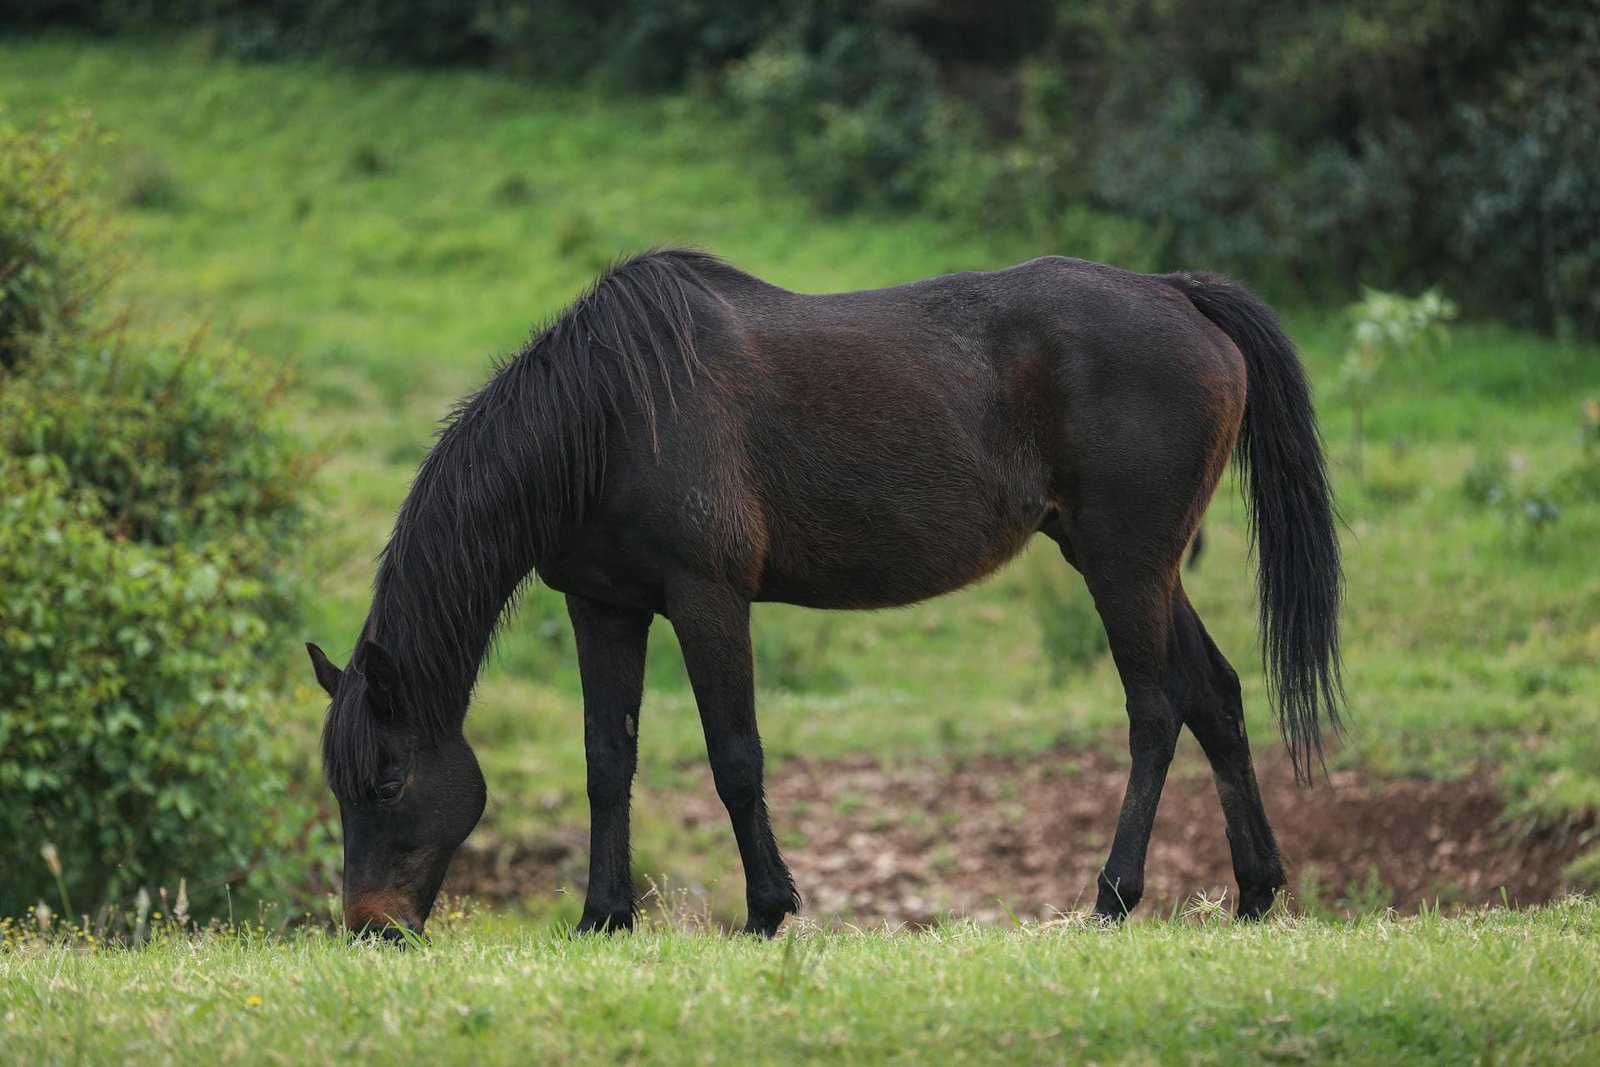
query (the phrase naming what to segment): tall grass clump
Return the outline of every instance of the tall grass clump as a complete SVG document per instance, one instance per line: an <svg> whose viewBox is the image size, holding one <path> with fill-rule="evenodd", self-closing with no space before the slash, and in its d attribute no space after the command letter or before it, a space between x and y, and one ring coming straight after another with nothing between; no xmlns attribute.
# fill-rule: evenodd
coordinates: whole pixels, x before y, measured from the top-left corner
<svg viewBox="0 0 1600 1067"><path fill-rule="evenodd" d="M103 228L75 225L94 214L75 164L77 146L93 138L83 127L0 131L0 269L6 365L0 372L0 804L9 825L0 842L0 916L46 904L84 914L185 879L197 914L223 907L225 886L258 896L294 878L302 840L318 821L274 723L284 685L276 650L289 643L299 577L291 549L303 539L309 516L302 496L310 461L287 425L281 376L244 351L198 339L172 343L109 320L94 304L115 254Z"/></svg>

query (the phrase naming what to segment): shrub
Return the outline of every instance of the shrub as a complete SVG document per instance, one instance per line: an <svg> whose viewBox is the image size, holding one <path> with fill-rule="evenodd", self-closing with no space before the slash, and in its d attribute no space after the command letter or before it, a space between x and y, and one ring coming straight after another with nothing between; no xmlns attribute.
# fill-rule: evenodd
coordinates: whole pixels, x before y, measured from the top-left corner
<svg viewBox="0 0 1600 1067"><path fill-rule="evenodd" d="M1511 463L1504 453L1497 450L1490 450L1476 455L1463 477L1461 485L1462 494L1468 502L1481 507L1493 506L1508 493L1513 471Z"/></svg>
<svg viewBox="0 0 1600 1067"><path fill-rule="evenodd" d="M293 557L309 522L302 496L310 462L286 424L282 378L245 353L196 338L182 346L92 327L95 263L56 220L82 218L84 199L66 158L48 136L9 135L8 145L23 158L58 158L61 181L20 189L36 172L20 166L0 168L0 205L34 197L32 213L6 215L7 234L25 248L51 247L63 270L46 285L9 290L13 321L48 323L14 333L12 368L0 372L0 803L11 829L0 842L0 915L59 898L43 850L53 847L72 906L91 912L139 887L173 886L186 877L197 916L220 908L223 885L264 891L302 865L296 845L318 821L310 790L296 789L300 761L287 751L274 712L283 684L275 651L289 645L299 573Z"/></svg>
<svg viewBox="0 0 1600 1067"><path fill-rule="evenodd" d="M1353 465L1358 477L1362 474L1365 437L1365 413L1374 398L1384 366L1391 361L1410 358L1444 347L1449 341L1448 323L1457 316L1457 307L1436 290L1430 290L1413 299L1368 288L1362 299L1347 310L1352 329L1352 343L1342 362L1338 390L1352 409Z"/></svg>
<svg viewBox="0 0 1600 1067"><path fill-rule="evenodd" d="M17 27L67 23L103 31L203 29L217 50L243 56L331 54L348 63L485 64L547 82L649 89L720 86L792 166L796 182L825 207L932 205L968 233L1004 229L1065 250L1101 254L1086 223L1113 222L1113 252L1136 232L1137 267L1197 267L1241 273L1278 295L1416 287L1440 278L1475 309L1570 333L1600 334L1600 72L1600 8L1565 0L1374 0L1270 5L1246 2L1130 4L1114 0L1031 0L988 6L952 0L817 0L772 6L729 0L403 0L388 4L338 4L320 0L173 0L162 5L111 0L25 1L11 21Z"/></svg>
<svg viewBox="0 0 1600 1067"><path fill-rule="evenodd" d="M1600 335L1600 183L1600 35L1600 18L1567 12L1561 18L1546 12L1554 39L1560 31L1561 46L1546 41L1496 100L1461 111L1461 147L1444 161L1453 256L1477 296L1526 323L1562 334Z"/></svg>
<svg viewBox="0 0 1600 1067"><path fill-rule="evenodd" d="M28 346L43 336L74 328L85 303L102 287L110 272L110 250L96 234L102 222L77 191L82 178L74 150L94 136L86 119L48 122L36 131L23 132L0 118L0 258L0 375L19 364Z"/></svg>
<svg viewBox="0 0 1600 1067"><path fill-rule="evenodd" d="M0 802L11 827L0 843L0 914L16 914L41 899L58 899L40 850L47 843L58 850L71 903L89 912L144 885L176 885L181 876L212 907L218 886L277 875L307 813L291 796L272 728L270 687L259 658L273 627L260 615L261 584L240 574L224 547L159 547L118 539L95 493L74 491L60 460L37 455L26 460L0 456L0 737Z"/></svg>
<svg viewBox="0 0 1600 1067"><path fill-rule="evenodd" d="M93 496L106 534L122 541L160 547L219 547L227 552L230 572L254 578L271 602L270 614L281 623L289 622L296 576L285 555L309 519L302 495L312 458L297 446L282 404L287 380L243 351L193 340L182 346L120 336L104 341L64 341L34 360L34 366L0 397L0 454L55 457L73 491Z"/></svg>
<svg viewBox="0 0 1600 1067"><path fill-rule="evenodd" d="M1589 456L1580 457L1579 462L1553 478L1528 476L1525 459L1519 455L1507 457L1495 450L1478 455L1465 473L1461 488L1467 500L1497 517L1505 535L1508 546L1536 555L1549 532L1562 520L1563 502L1578 503L1594 498L1594 488L1600 485L1600 466Z"/></svg>
<svg viewBox="0 0 1600 1067"><path fill-rule="evenodd" d="M734 69L728 81L731 94L746 108L758 136L795 161L794 173L809 193L828 209L910 204L923 193L925 154L930 144L936 87L934 65L906 37L878 27L846 25L831 33L818 50L810 50L799 32L782 33Z"/></svg>
<svg viewBox="0 0 1600 1067"><path fill-rule="evenodd" d="M1049 665L1050 685L1061 686L1075 675L1088 670L1110 649L1103 624L1091 597L1082 587L1069 589L1054 581L1044 581L1033 590L1035 617L1040 629L1043 650Z"/></svg>

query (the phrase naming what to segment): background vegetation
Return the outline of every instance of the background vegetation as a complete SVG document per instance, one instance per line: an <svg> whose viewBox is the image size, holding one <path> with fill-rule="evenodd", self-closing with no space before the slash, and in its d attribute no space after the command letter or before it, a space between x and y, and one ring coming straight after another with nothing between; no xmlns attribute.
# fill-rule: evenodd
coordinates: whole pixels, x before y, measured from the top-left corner
<svg viewBox="0 0 1600 1067"><path fill-rule="evenodd" d="M346 64L451 64L492 68L547 85L595 84L632 91L693 88L697 99L743 114L763 141L792 160L791 178L823 207L922 207L970 231L1007 228L1078 246L1094 233L1110 258L1134 266L1206 263L1256 278L1275 295L1368 285L1419 288L1439 281L1473 307L1545 329L1600 334L1600 220L1600 12L1575 0L1388 0L1164 3L1157 0L1030 0L1002 5L946 0L749 4L733 0L486 0L355 5L305 0L182 0L159 4L78 0L23 5L19 22L154 33L201 26L212 51L241 58L331 56Z"/></svg>
<svg viewBox="0 0 1600 1067"><path fill-rule="evenodd" d="M282 372L197 334L180 345L110 318L96 303L118 253L77 172L90 127L47 123L30 133L0 124L0 528L0 803L12 826L0 841L0 914L18 914L45 899L92 914L140 889L191 881L196 915L223 910L223 886L281 893L284 878L303 869L317 814L306 788L288 788L300 763L275 741L271 725L284 685L271 651L296 630L298 577L292 565L296 541L308 532L302 485L311 469L284 420Z"/></svg>

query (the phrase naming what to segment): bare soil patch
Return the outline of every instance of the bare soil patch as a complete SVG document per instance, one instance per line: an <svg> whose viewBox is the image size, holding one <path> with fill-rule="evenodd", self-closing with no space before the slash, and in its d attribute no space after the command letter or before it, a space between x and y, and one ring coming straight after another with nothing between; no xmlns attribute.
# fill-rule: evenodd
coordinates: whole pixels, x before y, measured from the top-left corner
<svg viewBox="0 0 1600 1067"><path fill-rule="evenodd" d="M1126 763L1094 750L1058 750L1025 758L985 757L886 766L872 756L787 761L768 772L768 806L811 919L865 924L927 924L950 912L987 921L1044 917L1093 905L1095 877L1108 849L1125 783ZM1504 818L1504 801L1486 772L1447 782L1413 779L1373 780L1356 771L1337 771L1310 791L1296 786L1285 758L1265 752L1259 769L1265 801L1299 902L1356 912L1386 905L1406 912L1436 901L1446 909L1502 903L1531 906L1564 894L1563 870L1591 835L1593 819L1557 831L1515 825ZM1209 771L1198 754L1183 752L1169 775L1150 850L1142 915L1164 915L1204 894L1212 901L1235 892L1223 821ZM573 825L537 841L465 849L452 868L446 891L503 900L581 886L587 847L583 828ZM669 806L689 827L709 827L725 841L727 877L737 878L737 855L708 773L693 791L641 794L637 803Z"/></svg>

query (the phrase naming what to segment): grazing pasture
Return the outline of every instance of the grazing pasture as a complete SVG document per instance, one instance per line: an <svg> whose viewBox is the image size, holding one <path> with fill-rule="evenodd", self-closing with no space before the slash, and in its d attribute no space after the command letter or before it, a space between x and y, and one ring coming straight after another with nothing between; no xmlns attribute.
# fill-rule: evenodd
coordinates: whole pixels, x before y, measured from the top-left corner
<svg viewBox="0 0 1600 1067"><path fill-rule="evenodd" d="M914 937L859 933L781 935L775 942L719 937L667 924L616 938L575 940L490 918L444 923L437 943L421 951L352 947L322 933L181 938L133 952L24 947L0 954L0 1021L11 1062L215 1061L325 1062L330 1054L404 1062L567 1063L995 1062L1132 1062L1589 1063L1600 1045L1600 966L1592 949L1600 930L1600 911L1592 901L1568 901L1533 912L1367 919L1353 926L1300 919L1241 925L1199 915L1188 922L1135 923L1112 933L1083 922L995 929L955 921Z"/></svg>
<svg viewBox="0 0 1600 1067"><path fill-rule="evenodd" d="M1126 753L1124 700L1079 580L1043 542L984 585L905 610L845 614L761 604L753 618L759 699L780 843L794 857L837 855L818 823L873 837L914 824L923 844L896 906L855 908L821 863L795 863L818 920L889 916L936 922L922 938L819 932L762 945L701 936L668 921L632 938L570 944L550 932L578 920L586 852L581 712L573 642L557 594L533 585L480 683L466 729L489 779L489 809L458 868L518 903L442 930L425 953L355 952L317 933L172 940L137 953L13 944L0 957L0 1027L21 1060L256 1051L305 1060L336 1046L376 1054L523 1059L531 1047L581 1058L780 1059L830 1051L845 1058L1113 1058L1588 1059L1595 1044L1594 904L1569 901L1527 914L1371 918L1390 899L1477 904L1500 897L1493 887L1364 866L1356 854L1320 871L1303 862L1319 820L1298 817L1283 843L1291 889L1319 915L1370 915L1352 926L1299 918L1247 929L1218 921L1138 924L1117 933L1030 921L1090 903L1094 888L1031 899L1010 925L1009 860L987 860L989 928L948 921L938 887L970 858L951 849L971 808L907 805L894 781L953 782L970 766L1054 767L1098 790ZM93 111L104 135L99 186L134 249L117 285L132 314L207 324L289 364L298 379L302 429L321 449L319 577L304 628L342 663L366 609L373 562L439 418L613 257L653 245L696 244L797 292L853 290L1061 252L1147 270L1181 269L1087 234L1083 248L960 233L931 216L818 217L727 119L689 98L602 101L469 73L346 73L315 65L240 65L207 58L197 44L140 46L52 40L0 43L0 105L16 124L68 105ZM1312 374L1345 528L1345 675L1353 729L1329 759L1334 774L1378 793L1396 781L1488 791L1475 844L1457 849L1456 826L1428 846L1499 857L1537 843L1553 876L1541 900L1600 879L1591 843L1600 787L1600 453L1585 441L1585 401L1600 399L1600 349L1466 320L1442 351L1389 365L1365 412L1365 473L1354 476L1340 373L1349 333L1340 295L1285 306L1286 323ZM634 868L724 923L739 916L743 891L725 818L714 810L699 723L670 628L654 631L641 721ZM1209 514L1205 559L1183 580L1217 644L1239 669L1257 751L1277 745L1256 651L1256 613L1239 491L1228 475ZM281 664L305 679L281 722L312 762L325 702L293 646ZM1168 916L1227 877L1159 880L1163 827L1188 812L1164 808L1152 852L1150 909ZM1001 774L982 814L998 827L1051 817ZM785 788L786 762L796 781L870 762L881 774L842 789ZM1196 746L1182 739L1176 777L1198 773ZM1387 866L1426 858L1374 849ZM1193 817L1222 824L1212 798Z"/></svg>

